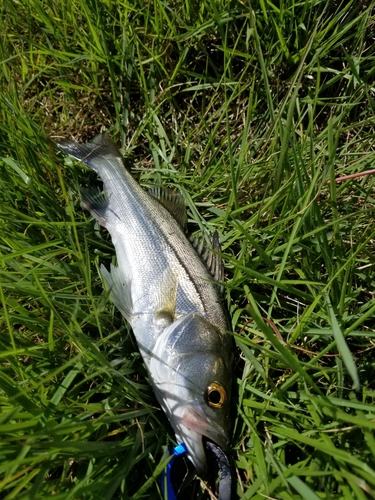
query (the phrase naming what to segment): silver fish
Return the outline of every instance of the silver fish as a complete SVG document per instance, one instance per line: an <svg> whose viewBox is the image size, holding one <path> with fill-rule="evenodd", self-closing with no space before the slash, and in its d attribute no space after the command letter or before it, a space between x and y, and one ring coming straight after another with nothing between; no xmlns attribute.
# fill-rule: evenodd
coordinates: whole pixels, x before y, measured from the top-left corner
<svg viewBox="0 0 375 500"><path fill-rule="evenodd" d="M69 141L58 142L57 146L67 154L84 163L100 176L104 185L104 194L85 193L84 204L93 216L109 231L116 251L118 267L111 266L110 273L102 264L101 271L111 291L111 298L133 329L140 351L146 364L154 391L174 430L177 442L186 444L189 457L200 474L204 473L207 465L203 441L204 436L225 450L228 446L230 429L229 408L231 389L232 340L216 286L201 258L187 239L181 226L171 212L181 221L184 215L180 198L160 188L149 193L142 189L125 168L119 151L108 135L102 135L84 145Z"/></svg>

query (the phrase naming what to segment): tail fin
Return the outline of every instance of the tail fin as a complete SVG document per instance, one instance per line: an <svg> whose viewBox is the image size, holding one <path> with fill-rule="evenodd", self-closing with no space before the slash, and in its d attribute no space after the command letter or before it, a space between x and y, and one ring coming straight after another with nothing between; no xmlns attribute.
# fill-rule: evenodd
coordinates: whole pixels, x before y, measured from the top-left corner
<svg viewBox="0 0 375 500"><path fill-rule="evenodd" d="M95 159L107 155L111 155L120 158L122 157L117 147L107 133L96 136L91 142L84 144L80 144L70 140L63 140L56 143L58 148L74 158L82 162L94 170L98 170L95 167Z"/></svg>

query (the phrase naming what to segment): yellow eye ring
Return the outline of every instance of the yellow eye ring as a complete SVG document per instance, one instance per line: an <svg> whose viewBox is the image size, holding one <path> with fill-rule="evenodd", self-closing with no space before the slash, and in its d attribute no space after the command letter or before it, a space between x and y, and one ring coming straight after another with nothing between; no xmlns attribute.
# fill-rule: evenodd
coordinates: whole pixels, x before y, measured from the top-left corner
<svg viewBox="0 0 375 500"><path fill-rule="evenodd" d="M213 382L206 387L205 393L205 397L207 404L211 407L220 409L225 405L227 398L226 390L224 389L223 385L218 382Z"/></svg>

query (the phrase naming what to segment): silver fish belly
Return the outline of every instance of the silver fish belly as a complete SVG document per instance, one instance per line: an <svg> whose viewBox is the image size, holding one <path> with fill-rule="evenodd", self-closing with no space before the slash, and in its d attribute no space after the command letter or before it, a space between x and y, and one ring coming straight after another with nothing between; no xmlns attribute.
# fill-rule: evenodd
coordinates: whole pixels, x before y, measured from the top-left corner
<svg viewBox="0 0 375 500"><path fill-rule="evenodd" d="M83 162L100 176L104 185L104 194L86 194L84 203L93 215L110 233L116 252L118 267L111 266L110 272L102 266L102 273L110 288L113 302L131 325L149 374L155 393L173 428L178 442L186 444L189 456L199 473L205 473L206 459L202 438L208 438L225 450L228 446L230 429L229 412L233 342L217 289L205 265L186 237L180 225L163 204L141 188L124 167L120 153L108 135L97 136L91 143L81 145L72 141L61 141L56 145L67 154Z"/></svg>

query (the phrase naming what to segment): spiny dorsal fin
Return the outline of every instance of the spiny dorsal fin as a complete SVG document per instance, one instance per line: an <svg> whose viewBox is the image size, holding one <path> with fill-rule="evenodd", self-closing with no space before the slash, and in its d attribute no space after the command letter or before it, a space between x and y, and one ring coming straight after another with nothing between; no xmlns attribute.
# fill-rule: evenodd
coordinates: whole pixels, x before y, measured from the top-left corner
<svg viewBox="0 0 375 500"><path fill-rule="evenodd" d="M148 191L149 195L161 203L176 220L185 231L187 222L186 207L185 200L182 194L174 190L161 186L157 187L151 188Z"/></svg>
<svg viewBox="0 0 375 500"><path fill-rule="evenodd" d="M212 238L212 249L207 247L203 237L195 238L192 242L195 249L207 267L211 275L217 282L222 283L224 282L224 278L225 270L224 265L222 259L219 254L222 251L219 239L218 233L219 232L215 231Z"/></svg>

